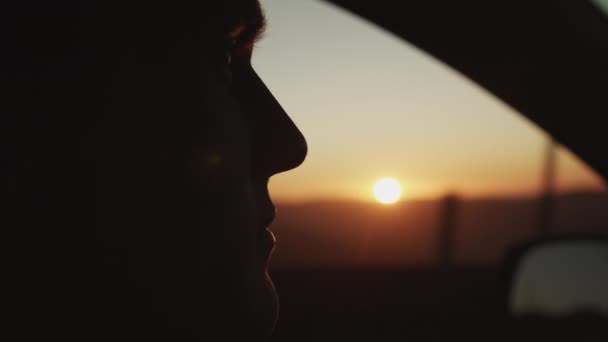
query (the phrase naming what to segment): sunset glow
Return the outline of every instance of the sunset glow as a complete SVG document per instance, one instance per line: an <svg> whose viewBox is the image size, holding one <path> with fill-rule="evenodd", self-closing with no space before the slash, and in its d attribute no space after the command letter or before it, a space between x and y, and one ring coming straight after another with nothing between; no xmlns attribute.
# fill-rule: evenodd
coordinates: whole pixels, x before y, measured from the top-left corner
<svg viewBox="0 0 608 342"><path fill-rule="evenodd" d="M299 168L272 177L269 192L276 202L306 202L324 200L376 201L371 192L374 181L386 176L402 181L407 187L403 194L408 200L438 198L451 191L468 198L503 197L536 197L543 188L542 178L548 135L495 96L451 68L412 45L345 11L321 1L261 0L269 22L264 38L257 43L252 62L256 71L306 138L308 149L306 160ZM605 191L606 187L601 178L566 148L559 147L556 158L556 192L585 191ZM310 18L315 18L315 25L310 25Z"/></svg>
<svg viewBox="0 0 608 342"><path fill-rule="evenodd" d="M399 183L395 179L389 178L383 178L376 183L374 187L374 194L377 201L384 204L392 204L396 202L400 199L401 193L401 187Z"/></svg>

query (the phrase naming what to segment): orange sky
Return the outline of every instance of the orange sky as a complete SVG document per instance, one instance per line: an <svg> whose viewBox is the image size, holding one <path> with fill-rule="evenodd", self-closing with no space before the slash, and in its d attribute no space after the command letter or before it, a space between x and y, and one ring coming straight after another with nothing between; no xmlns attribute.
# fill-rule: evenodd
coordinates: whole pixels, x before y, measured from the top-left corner
<svg viewBox="0 0 608 342"><path fill-rule="evenodd" d="M546 137L543 132L499 100L461 75L412 46L348 13L319 1L283 0L262 0L269 22L265 38L258 43L253 62L257 71L308 139L309 153L306 161L300 168L272 178L270 187L273 197L279 201L302 201L331 198L373 200L372 186L381 177L394 177L402 183L404 198L433 197L447 191L456 191L466 196L482 196L534 194L539 191ZM592 171L566 150L561 148L558 159L558 189L565 191L578 188L605 189L603 181Z"/></svg>

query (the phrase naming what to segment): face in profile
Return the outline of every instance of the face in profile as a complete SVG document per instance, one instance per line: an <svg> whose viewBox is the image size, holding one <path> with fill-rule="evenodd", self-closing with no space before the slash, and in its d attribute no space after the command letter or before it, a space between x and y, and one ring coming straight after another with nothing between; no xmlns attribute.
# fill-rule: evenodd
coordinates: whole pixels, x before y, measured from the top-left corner
<svg viewBox="0 0 608 342"><path fill-rule="evenodd" d="M250 65L254 41L263 28L263 17L254 0L240 19L226 32L208 34L204 41L186 36L167 49L156 46L137 50L124 59L112 77L112 92L106 99L93 139L97 176L96 200L98 241L103 251L104 284L111 290L106 310L118 310L123 324L134 334L145 332L157 336L174 334L197 338L220 334L225 337L262 338L270 334L275 323L278 307L276 292L267 272L268 260L276 242L268 228L276 213L267 187L270 176L297 167L306 157L306 141Z"/></svg>

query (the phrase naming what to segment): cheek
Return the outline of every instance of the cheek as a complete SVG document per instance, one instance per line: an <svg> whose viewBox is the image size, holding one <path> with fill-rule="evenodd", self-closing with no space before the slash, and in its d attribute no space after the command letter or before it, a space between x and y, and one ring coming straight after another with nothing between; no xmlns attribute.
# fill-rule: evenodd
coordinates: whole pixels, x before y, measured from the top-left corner
<svg viewBox="0 0 608 342"><path fill-rule="evenodd" d="M213 104L202 109L204 120L193 130L191 126L184 127L187 132L197 132L194 138L185 140L192 142L190 146L182 146L177 149L188 152L178 164L186 165L181 171L186 173L174 178L186 182L178 187L184 190L179 199L188 209L183 211L184 225L190 221L204 227L203 233L213 246L221 246L221 251L212 251L236 260L251 255L257 230L254 223L258 222L256 215L256 206L251 175L251 158L248 127L244 121L238 107L231 98L220 93L216 96Z"/></svg>
<svg viewBox="0 0 608 342"><path fill-rule="evenodd" d="M214 103L202 109L204 121L198 128L200 139L196 139L193 148L187 147L192 153L190 162L194 173L191 177L200 181L201 191L217 196L227 195L231 197L239 193L243 196L250 195L252 167L250 133L249 128L236 102L224 92L217 90Z"/></svg>

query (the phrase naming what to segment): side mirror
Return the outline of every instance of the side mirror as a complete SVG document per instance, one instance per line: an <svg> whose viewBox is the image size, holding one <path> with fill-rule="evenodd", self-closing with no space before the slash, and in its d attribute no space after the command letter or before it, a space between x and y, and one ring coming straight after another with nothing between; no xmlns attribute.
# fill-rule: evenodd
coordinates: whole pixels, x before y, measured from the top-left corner
<svg viewBox="0 0 608 342"><path fill-rule="evenodd" d="M511 255L510 283L506 306L508 316L520 333L532 333L538 337L561 337L569 336L578 340L589 340L582 336L608 336L608 240L604 237L564 238L551 240L537 241L514 250Z"/></svg>

